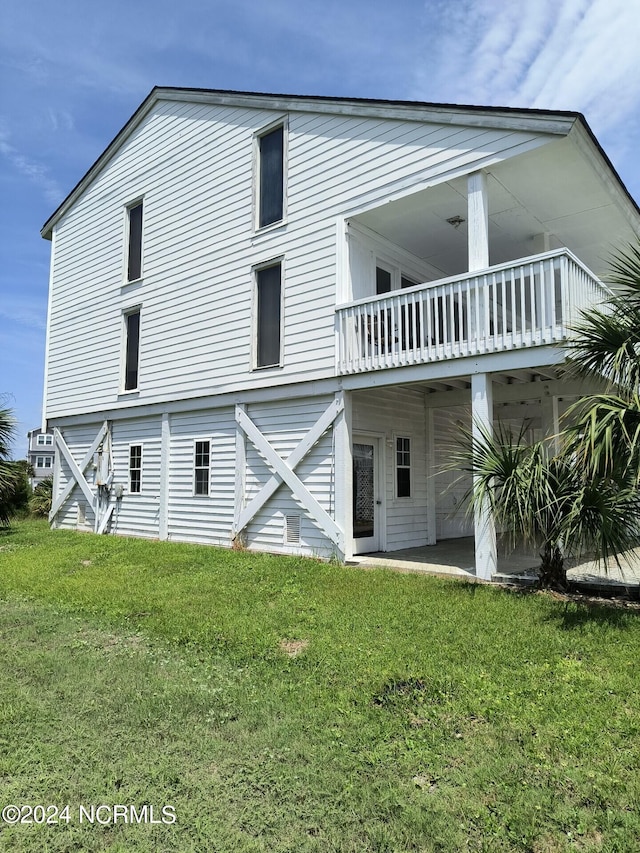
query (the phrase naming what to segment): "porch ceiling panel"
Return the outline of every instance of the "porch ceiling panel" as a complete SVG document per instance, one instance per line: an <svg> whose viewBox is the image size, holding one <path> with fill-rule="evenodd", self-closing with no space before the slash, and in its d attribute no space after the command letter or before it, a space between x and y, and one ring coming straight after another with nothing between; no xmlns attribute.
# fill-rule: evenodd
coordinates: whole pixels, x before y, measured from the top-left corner
<svg viewBox="0 0 640 853"><path fill-rule="evenodd" d="M597 274L603 273L612 249L634 240L634 229L628 208L607 180L606 169L599 170L571 138L563 138L499 163L488 170L490 264L497 264L544 251L545 233L550 249L567 247ZM444 276L462 273L467 270L467 180L464 176L416 193L354 217L374 231L426 261ZM455 217L465 220L456 226L447 221ZM640 230L640 220L634 226Z"/></svg>

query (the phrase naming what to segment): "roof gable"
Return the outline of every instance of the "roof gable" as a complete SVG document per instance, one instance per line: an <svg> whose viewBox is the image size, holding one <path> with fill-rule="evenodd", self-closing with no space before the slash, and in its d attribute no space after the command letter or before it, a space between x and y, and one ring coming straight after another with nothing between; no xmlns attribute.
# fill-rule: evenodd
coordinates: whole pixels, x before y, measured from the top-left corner
<svg viewBox="0 0 640 853"><path fill-rule="evenodd" d="M590 138L620 187L635 206L621 180L580 113L568 111L553 111L540 109L444 104L425 102L380 100L373 99L276 94L193 88L155 87L99 157L45 223L41 231L43 237L50 239L55 225L124 144L131 134L141 125L158 102L173 101L235 107L248 107L268 110L322 113L359 117L389 118L428 123L453 124L510 130L522 130L566 137L576 125L580 125Z"/></svg>

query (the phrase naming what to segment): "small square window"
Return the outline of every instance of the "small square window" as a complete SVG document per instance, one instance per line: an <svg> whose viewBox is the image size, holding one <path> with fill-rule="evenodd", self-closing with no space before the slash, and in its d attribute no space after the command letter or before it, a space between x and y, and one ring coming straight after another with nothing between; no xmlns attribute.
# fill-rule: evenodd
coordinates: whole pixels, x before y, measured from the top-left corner
<svg viewBox="0 0 640 853"><path fill-rule="evenodd" d="M210 440L195 441L194 476L194 495L209 496L210 473Z"/></svg>
<svg viewBox="0 0 640 853"><path fill-rule="evenodd" d="M396 496L399 498L411 496L411 442L410 438L404 437L396 437Z"/></svg>
<svg viewBox="0 0 640 853"><path fill-rule="evenodd" d="M142 445L131 445L129 453L129 493L134 494L141 493L142 456Z"/></svg>

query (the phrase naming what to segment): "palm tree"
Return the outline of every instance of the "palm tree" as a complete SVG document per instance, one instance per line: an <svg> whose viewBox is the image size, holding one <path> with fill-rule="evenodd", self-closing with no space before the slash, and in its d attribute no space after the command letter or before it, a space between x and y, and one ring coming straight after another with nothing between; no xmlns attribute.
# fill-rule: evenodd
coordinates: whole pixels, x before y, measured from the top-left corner
<svg viewBox="0 0 640 853"><path fill-rule="evenodd" d="M32 515L40 517L47 517L51 509L52 502L53 482L53 477L51 476L41 481L35 488L29 502L29 510Z"/></svg>
<svg viewBox="0 0 640 853"><path fill-rule="evenodd" d="M576 375L605 382L604 391L587 399L586 404L576 404L571 412L576 422L570 430L572 451L579 455L583 465L595 475L635 475L636 483L640 485L640 243L613 256L609 281L615 288L615 293L604 307L584 312L582 322L575 328L576 338L569 346L570 367Z"/></svg>
<svg viewBox="0 0 640 853"><path fill-rule="evenodd" d="M499 424L494 434L483 431L476 438L466 431L453 466L473 475L473 485L468 494L471 508L488 503L498 529L507 536L512 545L522 544L539 549L540 561L538 576L540 586L563 590L567 588L566 559L594 553L606 559L632 548L640 539L640 494L634 478L616 470L616 476L594 476L571 450L571 441L561 437L560 451L553 452L557 437L528 443L524 440L525 425L517 436Z"/></svg>
<svg viewBox="0 0 640 853"><path fill-rule="evenodd" d="M570 364L574 373L606 384L603 392L580 400L568 413L571 423L557 436L528 444L524 439L524 429L517 435L499 427L493 434L482 430L477 438L467 431L453 465L474 476L469 494L470 508L489 504L498 528L508 534L512 541L540 548L539 582L542 586L567 589L566 558L592 554L606 561L610 557L617 559L640 543L640 244L614 256L610 281L617 290L604 306L585 312L569 348Z"/></svg>
<svg viewBox="0 0 640 853"><path fill-rule="evenodd" d="M11 409L4 407L0 407L0 526L8 525L11 508L11 498L14 494L17 482L17 473L14 465L9 461L11 444L15 434L16 422Z"/></svg>

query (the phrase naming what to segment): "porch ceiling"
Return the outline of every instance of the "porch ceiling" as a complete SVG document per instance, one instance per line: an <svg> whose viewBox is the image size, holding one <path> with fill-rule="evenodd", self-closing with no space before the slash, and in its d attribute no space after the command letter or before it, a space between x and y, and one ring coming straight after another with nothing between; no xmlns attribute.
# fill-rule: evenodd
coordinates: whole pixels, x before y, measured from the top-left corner
<svg viewBox="0 0 640 853"><path fill-rule="evenodd" d="M488 168L489 226L490 264L497 264L545 251L544 234L548 234L548 249L568 247L599 277L605 273L612 248L623 246L635 238L628 207L606 169L598 171L593 162L572 138L562 138ZM434 278L459 274L467 271L467 177L463 176L403 198L355 217L359 222L432 265ZM465 220L456 227L446 221L455 217Z"/></svg>
<svg viewBox="0 0 640 853"><path fill-rule="evenodd" d="M550 366L545 368L537 368L533 370L516 370L498 373L492 373L491 377L494 384L498 386L531 385L557 380L566 375L566 370L561 367L554 367ZM470 376L463 376L452 379L444 379L440 381L433 381L418 383L421 388L428 393L445 392L449 391L453 392L462 390L470 392L471 384ZM410 386L415 388L416 384ZM536 389L532 387L532 392Z"/></svg>

